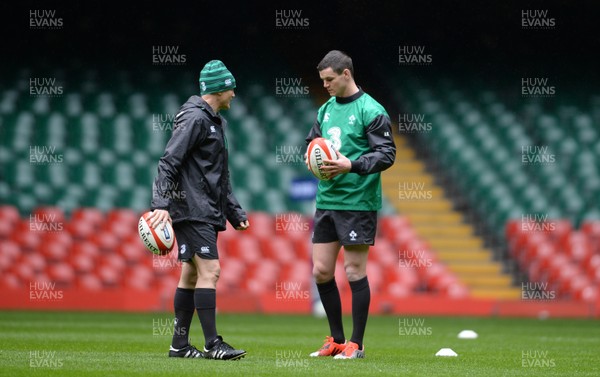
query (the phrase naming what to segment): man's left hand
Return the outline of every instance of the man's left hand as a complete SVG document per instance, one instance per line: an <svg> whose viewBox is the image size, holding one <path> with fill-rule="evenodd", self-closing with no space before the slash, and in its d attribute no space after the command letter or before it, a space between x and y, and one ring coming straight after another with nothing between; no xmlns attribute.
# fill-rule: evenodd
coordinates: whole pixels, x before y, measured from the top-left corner
<svg viewBox="0 0 600 377"><path fill-rule="evenodd" d="M339 151L335 150L337 156L337 160L333 160L325 159L323 160L324 164L321 168L321 171L327 174L331 178L333 178L340 174L345 174L351 171L351 162L346 156L342 155Z"/></svg>

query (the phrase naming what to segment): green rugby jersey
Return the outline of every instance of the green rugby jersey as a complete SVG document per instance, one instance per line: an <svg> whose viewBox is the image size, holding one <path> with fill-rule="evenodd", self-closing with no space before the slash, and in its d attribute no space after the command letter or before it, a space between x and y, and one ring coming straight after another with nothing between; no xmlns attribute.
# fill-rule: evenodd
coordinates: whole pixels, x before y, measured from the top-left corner
<svg viewBox="0 0 600 377"><path fill-rule="evenodd" d="M331 210L375 211L381 209L382 201L380 172L388 168L394 163L396 151L392 133L390 119L384 108L368 94L360 90L355 94L346 98L332 97L318 110L317 119L306 139L307 143L317 137L323 137L330 140L338 151L352 161L352 167L349 173L339 175L331 180L319 182L316 201L317 209Z"/></svg>

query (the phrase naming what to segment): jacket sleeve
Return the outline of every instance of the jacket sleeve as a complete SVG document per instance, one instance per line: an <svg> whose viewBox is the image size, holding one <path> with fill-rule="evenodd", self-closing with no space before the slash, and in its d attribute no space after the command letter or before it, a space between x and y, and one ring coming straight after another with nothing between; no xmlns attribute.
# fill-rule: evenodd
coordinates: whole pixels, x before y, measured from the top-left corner
<svg viewBox="0 0 600 377"><path fill-rule="evenodd" d="M158 173L153 183L151 209L163 209L168 211L173 197L173 191L182 190L179 186L178 180L182 164L195 144L201 141L205 136L205 130L199 118L188 118L180 124L176 124L171 137L166 147L165 151L158 164Z"/></svg>
<svg viewBox="0 0 600 377"><path fill-rule="evenodd" d="M316 119L308 134L306 138L305 139L307 146L314 139L322 136L320 123Z"/></svg>
<svg viewBox="0 0 600 377"><path fill-rule="evenodd" d="M229 171L227 168L227 195L226 218L234 228L237 228L242 222L247 220L247 215L245 211L241 207L241 206L234 195L232 189Z"/></svg>
<svg viewBox="0 0 600 377"><path fill-rule="evenodd" d="M367 175L383 171L390 167L395 162L396 149L391 128L391 123L389 118L384 115L379 115L366 127L366 135L371 151L359 157L357 160L351 161L351 173L356 173L360 175Z"/></svg>

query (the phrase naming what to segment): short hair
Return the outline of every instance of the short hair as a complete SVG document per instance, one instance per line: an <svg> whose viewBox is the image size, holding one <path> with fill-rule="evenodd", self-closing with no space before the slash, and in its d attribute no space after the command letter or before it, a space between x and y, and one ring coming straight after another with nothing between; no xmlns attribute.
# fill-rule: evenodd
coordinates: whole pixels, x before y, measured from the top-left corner
<svg viewBox="0 0 600 377"><path fill-rule="evenodd" d="M325 57L321 60L317 66L318 71L321 71L330 67L333 71L339 75L347 68L350 72L352 77L354 77L354 73L352 60L350 56L343 52L338 50L332 50L325 55Z"/></svg>

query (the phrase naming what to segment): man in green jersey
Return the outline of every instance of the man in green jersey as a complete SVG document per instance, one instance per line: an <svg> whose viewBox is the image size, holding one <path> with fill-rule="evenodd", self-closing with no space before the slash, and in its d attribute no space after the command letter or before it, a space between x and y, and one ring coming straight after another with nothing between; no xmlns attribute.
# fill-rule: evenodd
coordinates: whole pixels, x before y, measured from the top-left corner
<svg viewBox="0 0 600 377"><path fill-rule="evenodd" d="M334 50L328 53L317 66L321 81L331 97L318 111L317 118L306 139L307 144L316 137L323 137L330 140L337 152L338 160L325 160L324 172L328 173L330 180L320 181L317 194L313 239L313 273L328 320L331 334L327 336L323 347L310 356L333 356L337 359L364 358L363 338L367 320L370 300L370 293L366 270L369 246L374 244L377 225L377 212L382 206L380 172L388 168L394 163L396 151L389 116L381 105L356 85L351 57L340 51ZM348 342L344 336L340 295L334 278L336 261L341 246L345 249L344 266L352 294L353 333Z"/></svg>

